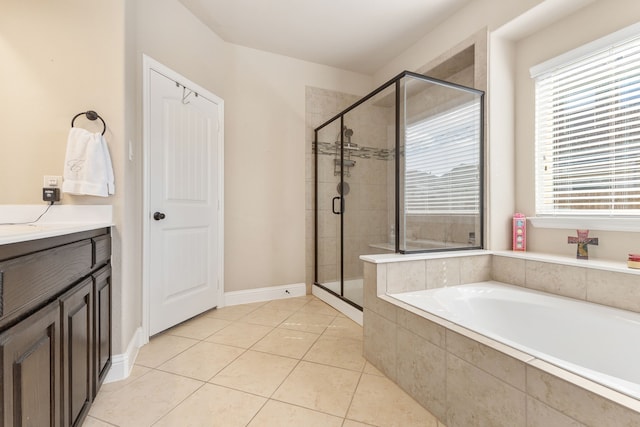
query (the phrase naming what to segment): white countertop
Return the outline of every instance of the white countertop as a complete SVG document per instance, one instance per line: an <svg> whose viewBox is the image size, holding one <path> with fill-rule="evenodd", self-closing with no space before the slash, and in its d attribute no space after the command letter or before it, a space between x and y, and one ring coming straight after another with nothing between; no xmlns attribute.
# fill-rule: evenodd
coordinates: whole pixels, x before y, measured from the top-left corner
<svg viewBox="0 0 640 427"><path fill-rule="evenodd" d="M106 227L110 227L114 225L112 221L112 206L108 205L54 205L36 222L32 222L44 212L48 205L0 205L0 244L7 244L52 237Z"/></svg>

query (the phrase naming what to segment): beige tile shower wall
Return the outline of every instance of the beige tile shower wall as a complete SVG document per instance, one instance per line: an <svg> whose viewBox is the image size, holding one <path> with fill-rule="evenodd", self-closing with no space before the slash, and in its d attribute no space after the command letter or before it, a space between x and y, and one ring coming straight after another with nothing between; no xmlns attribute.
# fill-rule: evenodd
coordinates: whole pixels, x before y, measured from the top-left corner
<svg viewBox="0 0 640 427"><path fill-rule="evenodd" d="M455 245L458 246L468 246L472 232L478 239L480 235L479 228L479 222L475 216L467 215L452 215L448 216L436 215L412 215L407 219L406 234L406 238L410 246L412 240L421 240L432 241L438 245L438 247ZM480 242L474 238L475 244ZM444 243L444 245L439 244L438 242Z"/></svg>
<svg viewBox="0 0 640 427"><path fill-rule="evenodd" d="M387 177L388 170L394 168L394 164L390 159L384 160L374 158L351 157L356 163L344 180L350 185L351 191L345 198L346 208L344 218L344 269L345 279L361 278L363 273L363 265L359 257L364 254L381 253L380 249L371 244L388 243L388 207L394 200L388 198ZM387 137L389 128L395 121L393 104L389 105L386 99L391 92L385 90L384 93L366 101L347 113L344 118L345 126L354 130L351 141L360 148L387 149L389 145ZM353 155L359 155L361 151L353 151Z"/></svg>
<svg viewBox="0 0 640 427"><path fill-rule="evenodd" d="M403 271L413 279L427 268L413 261L381 264L364 263L364 354L366 359L395 382L448 427L465 427L473 425L483 425L513 427L562 427L631 426L640 425L640 413L633 409L639 406L638 402L594 384L587 384L585 389L575 384L586 384L581 378L474 333L444 321L436 322L417 314L416 310L403 304L391 304L384 294L389 282ZM479 265L467 265L465 276L470 268L488 274L486 261L491 261L490 256L482 257ZM464 258L459 258L460 266L464 265ZM603 396L611 396L615 401Z"/></svg>
<svg viewBox="0 0 640 427"><path fill-rule="evenodd" d="M384 268L386 272L384 283L380 283L383 293L396 293L438 288L443 287L491 280L491 255L468 256L437 258L413 261L406 261L377 265L380 269Z"/></svg>
<svg viewBox="0 0 640 427"><path fill-rule="evenodd" d="M328 120L358 100L359 96L313 87L306 87L305 95L306 127L306 243L306 284L309 292L314 279L314 253L315 249L314 224L314 216L315 204L314 187L315 171L312 147L314 136L314 129ZM336 280L338 272L338 221L339 217L331 212L331 200L336 194L338 179L333 173L333 156L319 156L319 228L323 232L319 237L319 277L321 281ZM334 131L333 139L338 133L340 128L336 127Z"/></svg>
<svg viewBox="0 0 640 427"><path fill-rule="evenodd" d="M387 242L389 233L387 177L388 168L393 162L372 158L368 159L353 157L356 163L344 180L350 185L350 192L345 197L345 207L344 224L345 228L344 257L345 279L362 277L362 263L358 257L363 254L380 253L379 249L372 248L370 243ZM318 160L318 239L318 275L321 282L338 280L340 257L340 216L332 213L332 198L338 195L337 187L340 180L334 173L335 155L319 155ZM307 86L306 95L307 150L307 193L306 282L309 287L314 281L314 159L311 148L314 135L312 130L357 101L360 97ZM388 123L393 123L393 116L389 108L364 104L346 115L345 124L354 130L352 142L362 147L387 148ZM339 137L340 130L338 124L320 134L322 142L335 142Z"/></svg>

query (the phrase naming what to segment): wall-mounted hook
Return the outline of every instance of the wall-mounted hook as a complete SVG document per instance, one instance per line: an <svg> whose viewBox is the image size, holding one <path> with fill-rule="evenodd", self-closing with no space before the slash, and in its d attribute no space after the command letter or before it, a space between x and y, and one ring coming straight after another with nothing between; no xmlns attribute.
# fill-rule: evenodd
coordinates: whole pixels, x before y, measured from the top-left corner
<svg viewBox="0 0 640 427"><path fill-rule="evenodd" d="M182 103L185 104L185 105L190 103L190 101L187 101L187 99L193 92L185 87L183 85L183 92L182 99Z"/></svg>
<svg viewBox="0 0 640 427"><path fill-rule="evenodd" d="M193 94L197 97L198 97L198 93L193 91L189 89L177 82L176 83L176 87L180 88L181 86L183 91L182 98L182 103L186 105L190 103L190 101L187 101L188 97Z"/></svg>

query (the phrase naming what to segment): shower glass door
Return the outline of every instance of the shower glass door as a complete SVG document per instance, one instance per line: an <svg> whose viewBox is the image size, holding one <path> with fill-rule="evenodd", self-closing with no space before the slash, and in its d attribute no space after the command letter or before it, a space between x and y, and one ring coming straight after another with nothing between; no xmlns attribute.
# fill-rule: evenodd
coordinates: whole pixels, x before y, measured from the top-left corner
<svg viewBox="0 0 640 427"><path fill-rule="evenodd" d="M341 187L342 179L340 164L341 142L340 138L341 121L340 117L316 132L315 146L316 152L316 248L315 283L323 287L338 296L342 296L342 240L341 236L342 224L342 212L344 207L344 201L338 191Z"/></svg>
<svg viewBox="0 0 640 427"><path fill-rule="evenodd" d="M480 249L483 241L483 134L483 92L470 88L405 71L353 105L315 129L315 285L360 309L363 304L363 255Z"/></svg>
<svg viewBox="0 0 640 427"><path fill-rule="evenodd" d="M363 262L359 259L362 255L395 252L394 236L395 180L394 150L395 146L395 87L388 87L356 104L353 108L316 130L317 186L316 190L317 240L316 284L358 308L363 306Z"/></svg>

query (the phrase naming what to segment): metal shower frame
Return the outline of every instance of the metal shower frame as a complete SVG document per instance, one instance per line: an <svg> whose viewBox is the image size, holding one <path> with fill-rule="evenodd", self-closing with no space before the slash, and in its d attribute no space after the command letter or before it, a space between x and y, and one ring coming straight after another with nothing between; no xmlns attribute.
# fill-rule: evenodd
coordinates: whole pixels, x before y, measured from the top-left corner
<svg viewBox="0 0 640 427"><path fill-rule="evenodd" d="M484 179L485 137L485 118L484 91L449 82L408 71L404 71L314 129L313 153L314 157L314 284L360 310L363 310L361 306L342 296L344 292L344 238L342 231L344 227L344 196L340 194L340 291L340 295L328 288L318 281L318 205L319 201L318 186L318 132L340 118L340 183L344 181L344 137L344 116L348 113L386 89L395 85L395 205L394 213L395 217L395 253L406 254L468 250L482 249L484 246L485 230L485 217L484 213L485 199ZM480 243L478 246L416 250L405 250L400 248L400 240L398 236L400 225L400 133L401 80L406 77L410 77L423 81L480 95L480 134L479 173L480 183L479 194L480 238L475 241Z"/></svg>

